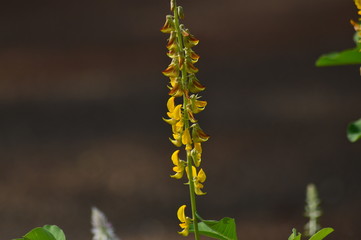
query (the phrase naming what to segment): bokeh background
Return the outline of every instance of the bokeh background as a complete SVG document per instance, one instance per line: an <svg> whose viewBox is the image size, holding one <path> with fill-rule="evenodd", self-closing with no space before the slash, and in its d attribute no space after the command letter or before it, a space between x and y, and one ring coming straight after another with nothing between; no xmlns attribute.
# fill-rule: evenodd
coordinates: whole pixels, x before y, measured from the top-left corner
<svg viewBox="0 0 361 240"><path fill-rule="evenodd" d="M160 73L169 63L165 47L167 35L158 32L170 10L168 0L148 0L129 1L119 0L21 1L1 1L0 14L0 229L1 240L21 236L33 227L56 223L63 228L69 239L90 240L90 207L96 206L105 212L123 240L180 239L176 209L188 201L188 189L180 182L170 178L172 164L169 158L174 149L167 139L171 134L169 126L160 119L166 113L167 79ZM358 66L316 68L313 64L320 54L353 47L352 38L354 31L348 20L357 18L355 7L352 0L274 0L270 1L232 0L178 0L185 10L185 23L201 41L194 50L201 55L198 78L208 87L202 95L210 104L198 117L204 130L213 137L204 145L203 165L208 177L205 188L208 194L199 199L199 211L204 218L216 219L226 216L236 217L239 239L287 239L293 226L301 230L306 221L303 215L306 184L313 182L318 186L324 212L321 225L334 227L336 231L329 239L360 239L361 191L361 143L350 144L345 137L346 124L361 117L361 81Z"/></svg>

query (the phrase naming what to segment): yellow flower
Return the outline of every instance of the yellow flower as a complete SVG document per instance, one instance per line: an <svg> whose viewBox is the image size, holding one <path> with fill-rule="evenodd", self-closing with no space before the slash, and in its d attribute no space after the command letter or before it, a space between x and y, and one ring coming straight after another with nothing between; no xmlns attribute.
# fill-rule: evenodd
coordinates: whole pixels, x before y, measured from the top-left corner
<svg viewBox="0 0 361 240"><path fill-rule="evenodd" d="M191 95L190 98L190 108L193 113L196 114L204 110L207 104L207 102L206 101L202 101L198 100L200 97L196 95Z"/></svg>
<svg viewBox="0 0 361 240"><path fill-rule="evenodd" d="M206 141L211 137L205 133L200 127L198 123L192 125L192 138L194 141L195 142L204 142Z"/></svg>
<svg viewBox="0 0 361 240"><path fill-rule="evenodd" d="M172 161L175 166L173 167L173 171L177 172L173 175L170 176L173 178L179 179L182 178L184 172L185 166L185 162L179 159L179 151L181 150L177 150L172 154L171 159Z"/></svg>
<svg viewBox="0 0 361 240"><path fill-rule="evenodd" d="M361 0L354 0L354 2L357 8L360 10L361 10L361 4ZM360 15L361 15L361 11L360 11L357 13Z"/></svg>
<svg viewBox="0 0 361 240"><path fill-rule="evenodd" d="M188 127L183 133L182 138L182 142L185 146L186 144L186 150L189 151L192 149L192 141L190 133Z"/></svg>
<svg viewBox="0 0 361 240"><path fill-rule="evenodd" d="M197 93L204 90L205 89L205 85L204 87L195 76L194 74L190 74L188 86L190 92L195 93Z"/></svg>
<svg viewBox="0 0 361 240"><path fill-rule="evenodd" d="M195 194L200 195L204 195L207 193L202 192L201 188L202 189L204 187L202 183L204 183L206 179L206 175L202 168L200 170L197 175L197 171L195 167L193 165L192 167L192 174L195 190L194 188ZM188 174L188 171L187 172ZM189 176L188 177L189 179Z"/></svg>
<svg viewBox="0 0 361 240"><path fill-rule="evenodd" d="M169 15L166 16L166 21L164 25L160 30L161 32L166 33L171 33L175 29L174 27L173 16Z"/></svg>
<svg viewBox="0 0 361 240"><path fill-rule="evenodd" d="M177 212L177 216L181 223L180 222L179 226L184 229L180 232L178 232L179 234L184 236L188 236L189 232L189 228L191 221L191 219L190 218L185 216L185 211L186 205L182 205L178 210Z"/></svg>

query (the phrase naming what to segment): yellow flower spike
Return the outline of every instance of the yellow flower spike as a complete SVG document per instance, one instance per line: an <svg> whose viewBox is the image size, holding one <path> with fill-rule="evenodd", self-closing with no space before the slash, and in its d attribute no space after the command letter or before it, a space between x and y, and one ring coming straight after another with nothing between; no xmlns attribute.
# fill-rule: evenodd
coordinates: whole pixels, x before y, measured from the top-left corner
<svg viewBox="0 0 361 240"><path fill-rule="evenodd" d="M185 167L185 162L179 159L179 150L177 150L172 154L171 159L174 165L173 170L175 172L177 172L173 175L170 176L173 178L179 179L182 178L184 173Z"/></svg>
<svg viewBox="0 0 361 240"><path fill-rule="evenodd" d="M178 210L177 212L177 216L181 223L180 222L179 226L184 229L180 232L177 232L181 235L184 236L188 236L189 232L189 228L191 221L191 219L185 216L185 211L186 205L182 205Z"/></svg>

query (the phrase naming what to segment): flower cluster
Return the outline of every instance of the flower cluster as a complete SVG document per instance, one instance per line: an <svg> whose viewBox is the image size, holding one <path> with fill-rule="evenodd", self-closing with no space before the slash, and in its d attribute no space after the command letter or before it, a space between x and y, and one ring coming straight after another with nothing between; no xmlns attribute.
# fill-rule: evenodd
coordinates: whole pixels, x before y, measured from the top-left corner
<svg viewBox="0 0 361 240"><path fill-rule="evenodd" d="M185 211L186 205L182 205L178 210L177 212L177 216L181 223L180 222L179 226L184 229L180 232L178 233L184 236L187 236L189 233L189 229L191 221L191 219L190 218L185 216Z"/></svg>
<svg viewBox="0 0 361 240"><path fill-rule="evenodd" d="M199 57L192 49L199 42L183 24L179 24L179 18L183 18L183 11L181 7L172 5L172 9L175 15L167 15L165 25L161 28L161 32L170 34L167 45L168 52L167 55L171 58L171 62L167 68L162 73L170 79L169 92L170 97L167 102L167 114L168 118L164 118L164 121L171 125L173 134L170 140L176 147L184 146L187 153L187 161L180 160L178 156L180 150L176 150L172 155L171 159L175 167L172 169L176 172L172 177L178 179L182 178L184 172L187 164L188 159L191 159L195 167L199 167L201 162L202 152L202 148L201 143L207 141L209 137L200 127L195 115L205 109L207 102L200 100L199 92L204 90L205 88L194 75L199 71L193 64L198 61ZM183 98L182 103L176 104L176 102L179 98ZM198 193L200 191L194 190Z"/></svg>
<svg viewBox="0 0 361 240"><path fill-rule="evenodd" d="M192 50L192 47L196 46L199 42L180 21L184 16L182 7L177 5L175 0L171 0L171 10L174 15L167 15L165 23L161 30L164 33L169 34L168 42L166 46L168 50L167 54L171 61L168 67L162 73L169 78L169 98L167 102L167 118L163 118L164 121L171 125L172 131L172 136L169 140L177 147L185 146L186 160L181 160L179 156L180 150L175 150L171 157L171 159L174 165L173 170L175 174L170 176L176 179L180 179L186 174L191 191L198 195L206 194L201 190L206 179L206 175L203 169L196 170L200 167L202 156L202 143L210 138L200 127L195 115L205 109L207 102L200 100L198 93L206 89L195 76L199 69L193 65L199 60L199 55ZM185 224L184 210L185 204L178 212L178 218ZM188 231L183 230L182 235L187 235ZM183 211L183 215L180 215L180 210ZM191 209L195 209L194 205Z"/></svg>

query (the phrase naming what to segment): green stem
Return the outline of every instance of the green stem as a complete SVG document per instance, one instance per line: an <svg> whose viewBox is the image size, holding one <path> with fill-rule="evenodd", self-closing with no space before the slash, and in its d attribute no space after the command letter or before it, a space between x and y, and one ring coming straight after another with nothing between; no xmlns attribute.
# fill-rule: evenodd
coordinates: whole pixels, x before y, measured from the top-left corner
<svg viewBox="0 0 361 240"><path fill-rule="evenodd" d="M198 220L196 214L196 200L195 191L194 178L192 170L192 159L191 154L189 150L187 150L187 165L189 182L189 186L191 206L192 216L194 228L194 232L195 240L199 240ZM178 12L176 0L171 0L174 8L173 10L174 14L174 20L176 31L178 43L179 53L182 55L180 56L183 60L185 57L183 38L181 33L180 26ZM188 102L188 98L186 94L187 93L183 93L183 101L184 123L184 129L189 129L189 119L187 111ZM185 66L184 65L181 71L182 75L181 77L182 89L186 89L187 84L188 80L187 73Z"/></svg>
<svg viewBox="0 0 361 240"><path fill-rule="evenodd" d="M194 227L194 231L195 239L198 240L199 240L199 234L198 225L198 221L196 211L197 213L196 206L196 199L194 182L193 178L192 167L192 160L190 155L191 154L187 152L187 163L189 178L189 186L190 194L191 206L193 222Z"/></svg>

